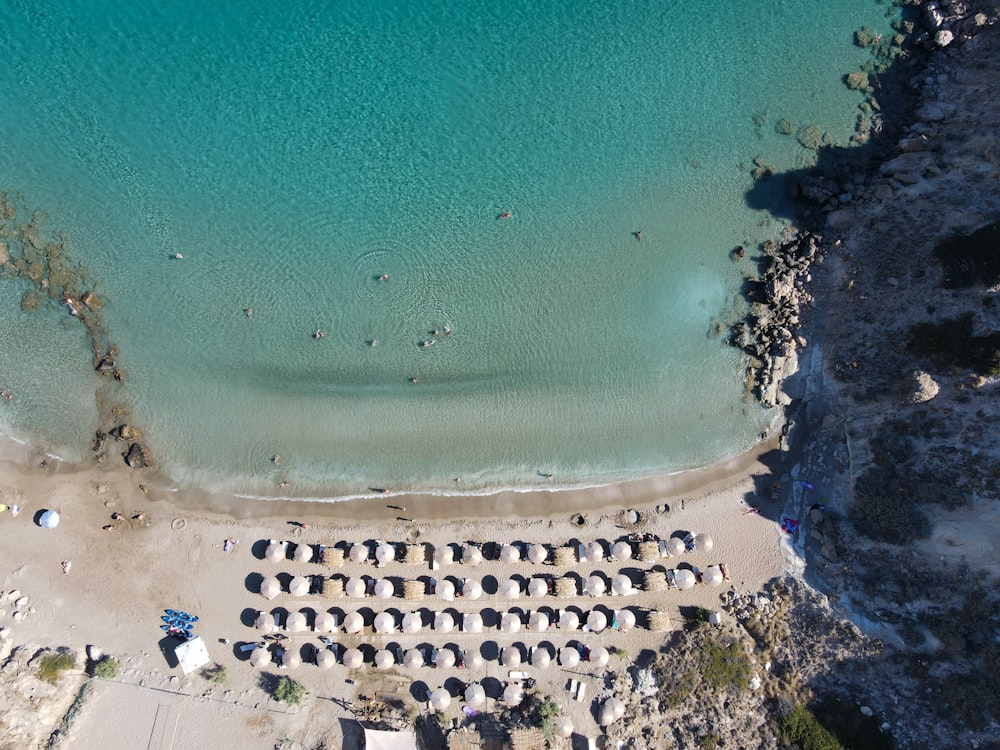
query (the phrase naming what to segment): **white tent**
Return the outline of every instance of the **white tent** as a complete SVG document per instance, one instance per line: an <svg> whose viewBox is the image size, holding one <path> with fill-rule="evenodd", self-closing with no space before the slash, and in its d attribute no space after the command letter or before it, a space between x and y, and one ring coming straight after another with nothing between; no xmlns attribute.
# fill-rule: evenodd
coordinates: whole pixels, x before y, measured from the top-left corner
<svg viewBox="0 0 1000 750"><path fill-rule="evenodd" d="M380 579L375 583L374 592L376 597L383 599L390 599L394 594L394 585L389 579Z"/></svg>
<svg viewBox="0 0 1000 750"><path fill-rule="evenodd" d="M592 575L586 580L585 587L585 592L590 596L601 596L606 590L606 584L603 578L597 575Z"/></svg>
<svg viewBox="0 0 1000 750"><path fill-rule="evenodd" d="M344 666L350 669L356 669L362 666L364 659L363 654L358 648L349 648L343 653L342 661Z"/></svg>
<svg viewBox="0 0 1000 750"><path fill-rule="evenodd" d="M373 625L376 632L382 634L392 633L395 628L395 619L393 614L389 612L380 612L375 616Z"/></svg>
<svg viewBox="0 0 1000 750"><path fill-rule="evenodd" d="M264 598L269 600L275 598L281 591L281 586L279 580L275 577L267 577L262 580L260 588L260 593Z"/></svg>
<svg viewBox="0 0 1000 750"><path fill-rule="evenodd" d="M593 648L590 653L590 661L592 665L598 668L602 668L608 664L610 658L610 654L607 648L600 645L599 647Z"/></svg>
<svg viewBox="0 0 1000 750"><path fill-rule="evenodd" d="M353 563L363 563L368 561L370 552L368 546L363 543L356 543L351 546L349 554L350 561Z"/></svg>
<svg viewBox="0 0 1000 750"><path fill-rule="evenodd" d="M429 704L436 712L441 712L448 708L451 702L451 697L448 691L443 688L438 688L431 693Z"/></svg>
<svg viewBox="0 0 1000 750"><path fill-rule="evenodd" d="M532 597L542 597L546 595L548 591L548 586L545 579L536 577L531 579L528 584L528 594Z"/></svg>
<svg viewBox="0 0 1000 750"><path fill-rule="evenodd" d="M539 564L544 563L548 556L548 551L542 544L533 544L528 551L528 557L531 562L535 564Z"/></svg>
<svg viewBox="0 0 1000 750"><path fill-rule="evenodd" d="M364 626L364 617L358 612L351 612L345 615L343 626L345 631L349 634L356 634L360 632Z"/></svg>
<svg viewBox="0 0 1000 750"><path fill-rule="evenodd" d="M325 670L332 668L336 662L336 657L332 650L326 649L322 649L317 652L316 657L316 661L317 665L320 669Z"/></svg>
<svg viewBox="0 0 1000 750"><path fill-rule="evenodd" d="M580 663L580 656L578 650L572 647L563 647L559 653L559 663L565 667L573 667Z"/></svg>
<svg viewBox="0 0 1000 750"><path fill-rule="evenodd" d="M60 516L58 512L54 510L45 510L39 518L39 524L42 528L53 529L58 526L60 520Z"/></svg>
<svg viewBox="0 0 1000 750"><path fill-rule="evenodd" d="M418 750L415 733L410 731L403 731L399 732L368 729L364 729L365 745L366 750Z"/></svg>
<svg viewBox="0 0 1000 750"><path fill-rule="evenodd" d="M289 584L289 593L294 596L300 597L308 594L310 587L310 582L305 576L294 576Z"/></svg>
<svg viewBox="0 0 1000 750"><path fill-rule="evenodd" d="M612 580L612 591L618 595L627 595L631 593L633 589L633 585L631 579L627 576L623 574L616 574Z"/></svg>
<svg viewBox="0 0 1000 750"><path fill-rule="evenodd" d="M211 662L205 643L201 636L197 636L182 643L175 648L175 655L182 671L185 676L205 666Z"/></svg>
<svg viewBox="0 0 1000 750"><path fill-rule="evenodd" d="M501 665L507 668L515 668L521 665L522 659L520 649L514 646L503 648L501 655Z"/></svg>
<svg viewBox="0 0 1000 750"><path fill-rule="evenodd" d="M587 625L593 632L598 633L604 630L607 626L607 618L605 614L598 610L591 610L587 617Z"/></svg>
<svg viewBox="0 0 1000 750"><path fill-rule="evenodd" d="M376 652L374 659L375 666L380 669L386 669L395 665L395 657L389 650L383 649Z"/></svg>
<svg viewBox="0 0 1000 750"><path fill-rule="evenodd" d="M501 631L509 634L518 632L522 625L520 617L518 614L511 612L505 612L501 618Z"/></svg>
<svg viewBox="0 0 1000 750"><path fill-rule="evenodd" d="M500 557L501 561L507 564L512 564L518 562L521 556L520 550L516 547L512 545L505 545L501 548Z"/></svg>
<svg viewBox="0 0 1000 750"><path fill-rule="evenodd" d="M298 544L295 548L293 555L293 559L297 562L302 563L310 563L313 557L313 550L310 545L302 544Z"/></svg>
<svg viewBox="0 0 1000 750"><path fill-rule="evenodd" d="M450 648L445 647L443 648L437 649L434 655L434 663L437 668L449 668L455 665L456 661L455 651Z"/></svg>
<svg viewBox="0 0 1000 750"><path fill-rule="evenodd" d="M620 561L626 561L632 558L633 552L631 544L626 541L620 541L615 543L612 550L613 556Z"/></svg>
<svg viewBox="0 0 1000 750"><path fill-rule="evenodd" d="M465 689L465 700L467 704L473 707L476 707L485 704L486 696L484 688L478 683L472 683Z"/></svg>
<svg viewBox="0 0 1000 750"><path fill-rule="evenodd" d="M456 590L453 582L446 579L441 581L437 584L435 592L440 599L446 601L454 601Z"/></svg>
<svg viewBox="0 0 1000 750"><path fill-rule="evenodd" d="M300 611L301 612L292 612L287 616L285 628L289 632L295 633L305 631L307 628L307 619L306 614Z"/></svg>
<svg viewBox="0 0 1000 750"><path fill-rule="evenodd" d="M463 618L463 631L471 633L481 633L484 628L484 622L481 614L477 613L466 613Z"/></svg>
<svg viewBox="0 0 1000 750"><path fill-rule="evenodd" d="M463 597L472 600L478 600L483 594L483 589L481 584L478 580L472 579L465 579L463 583Z"/></svg>
<svg viewBox="0 0 1000 750"><path fill-rule="evenodd" d="M499 592L502 598L513 600L519 598L521 593L520 584L516 579L509 579L501 583Z"/></svg>
<svg viewBox="0 0 1000 750"><path fill-rule="evenodd" d="M708 566L703 573L703 583L709 586L715 587L721 585L724 579L721 569L717 566Z"/></svg>
<svg viewBox="0 0 1000 750"><path fill-rule="evenodd" d="M422 619L420 614L416 612L411 612L404 615L402 622L402 628L405 633L414 634L420 631L422 626Z"/></svg>
<svg viewBox="0 0 1000 750"><path fill-rule="evenodd" d="M528 628L534 632L546 632L549 628L550 624L548 616L544 612L536 611L530 614Z"/></svg>
<svg viewBox="0 0 1000 750"><path fill-rule="evenodd" d="M510 684L505 689L503 695L504 702L511 706L518 706L523 700L524 696L524 692L518 685Z"/></svg>

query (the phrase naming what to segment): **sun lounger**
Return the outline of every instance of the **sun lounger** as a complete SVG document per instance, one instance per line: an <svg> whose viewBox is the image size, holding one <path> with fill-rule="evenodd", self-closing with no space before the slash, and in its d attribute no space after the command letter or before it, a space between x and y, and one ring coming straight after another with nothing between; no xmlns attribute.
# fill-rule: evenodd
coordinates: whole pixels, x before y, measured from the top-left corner
<svg viewBox="0 0 1000 750"><path fill-rule="evenodd" d="M674 569L670 569L666 571L666 577L667 583L669 588L678 588L676 580L676 574Z"/></svg>
<svg viewBox="0 0 1000 750"><path fill-rule="evenodd" d="M508 676L509 680L516 681L525 680L528 676L526 672L520 671L509 671Z"/></svg>
<svg viewBox="0 0 1000 750"><path fill-rule="evenodd" d="M579 682L577 691L575 696L575 700L579 702L583 701L586 695L587 689L587 684L584 682Z"/></svg>
<svg viewBox="0 0 1000 750"><path fill-rule="evenodd" d="M242 653L246 653L254 650L260 646L260 644L255 642L253 643L247 643L239 647L239 651Z"/></svg>
<svg viewBox="0 0 1000 750"><path fill-rule="evenodd" d="M574 699L577 694L579 689L580 683L577 679L570 679L569 684L568 690L570 694Z"/></svg>
<svg viewBox="0 0 1000 750"><path fill-rule="evenodd" d="M662 539L659 542L659 551L661 557L668 557L668 553L666 544L666 540Z"/></svg>
<svg viewBox="0 0 1000 750"><path fill-rule="evenodd" d="M578 546L578 556L579 562L586 562L586 546L581 542Z"/></svg>

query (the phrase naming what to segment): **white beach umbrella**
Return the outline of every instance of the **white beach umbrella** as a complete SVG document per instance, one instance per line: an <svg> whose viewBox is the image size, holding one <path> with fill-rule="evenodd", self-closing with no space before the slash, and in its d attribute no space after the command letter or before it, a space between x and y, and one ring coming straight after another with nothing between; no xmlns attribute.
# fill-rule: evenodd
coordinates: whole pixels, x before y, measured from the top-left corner
<svg viewBox="0 0 1000 750"><path fill-rule="evenodd" d="M356 669L361 667L364 660L363 654L358 648L349 648L345 650L342 658L342 662L345 667L351 669Z"/></svg>
<svg viewBox="0 0 1000 750"><path fill-rule="evenodd" d="M588 577L585 584L585 592L590 596L599 596L605 593L606 589L606 584L604 579L601 576L593 575Z"/></svg>
<svg viewBox="0 0 1000 750"><path fill-rule="evenodd" d="M479 547L467 543L462 550L462 563L474 566L480 565L483 561L483 554Z"/></svg>
<svg viewBox="0 0 1000 750"><path fill-rule="evenodd" d="M538 668L544 668L550 665L551 659L551 655L547 647L541 646L535 648L532 654L531 661L532 666Z"/></svg>
<svg viewBox="0 0 1000 750"><path fill-rule="evenodd" d="M302 662L301 657L297 649L289 648L283 652L281 665L290 670L299 667Z"/></svg>
<svg viewBox="0 0 1000 750"><path fill-rule="evenodd" d="M626 561L632 558L633 552L632 545L628 542L623 540L614 544L613 549L613 554L615 558L620 561Z"/></svg>
<svg viewBox="0 0 1000 750"><path fill-rule="evenodd" d="M501 665L507 668L513 669L521 665L522 659L520 649L512 646L504 648L501 654Z"/></svg>
<svg viewBox="0 0 1000 750"><path fill-rule="evenodd" d="M449 668L454 666L456 662L456 656L453 650L445 647L437 650L434 656L434 662L436 667L441 668Z"/></svg>
<svg viewBox="0 0 1000 750"><path fill-rule="evenodd" d="M396 556L396 550L395 546L389 543L382 543L377 547L376 556L379 565L384 565L395 560Z"/></svg>
<svg viewBox="0 0 1000 750"><path fill-rule="evenodd" d="M284 544L276 541L271 541L265 551L265 559L271 562L278 562L285 559L285 549Z"/></svg>
<svg viewBox="0 0 1000 750"><path fill-rule="evenodd" d="M523 700L524 696L524 692L518 685L510 684L505 689L503 695L504 702L511 706L518 706Z"/></svg>
<svg viewBox="0 0 1000 750"><path fill-rule="evenodd" d="M570 610L563 610L559 616L559 628L567 630L576 630L579 626L579 618L577 614Z"/></svg>
<svg viewBox="0 0 1000 750"><path fill-rule="evenodd" d="M414 634L420 631L422 626L422 619L420 614L416 612L411 612L404 615L402 622L402 628L405 633Z"/></svg>
<svg viewBox="0 0 1000 750"><path fill-rule="evenodd" d="M321 633L332 633L336 627L336 618L330 612L324 611L317 614L314 623L314 631Z"/></svg>
<svg viewBox="0 0 1000 750"><path fill-rule="evenodd" d="M519 615L512 612L505 612L501 618L501 631L510 634L518 632L521 628L522 623Z"/></svg>
<svg viewBox="0 0 1000 750"><path fill-rule="evenodd" d="M353 577L348 579L345 585L345 592L349 598L364 598L367 586L363 578L357 577Z"/></svg>
<svg viewBox="0 0 1000 750"><path fill-rule="evenodd" d="M548 585L545 579L536 577L531 579L528 584L528 594L532 597L541 597L546 595L548 591Z"/></svg>
<svg viewBox="0 0 1000 750"><path fill-rule="evenodd" d="M482 615L478 613L468 613L464 615L463 622L463 632L480 633L484 630L484 624Z"/></svg>
<svg viewBox="0 0 1000 750"><path fill-rule="evenodd" d="M442 545L444 546L434 548L432 559L439 566L452 564L454 559L453 551L450 545Z"/></svg>
<svg viewBox="0 0 1000 750"><path fill-rule="evenodd" d="M351 612L345 615L343 626L346 633L351 634L356 634L360 632L364 626L364 617L358 612Z"/></svg>
<svg viewBox="0 0 1000 750"><path fill-rule="evenodd" d="M269 634L275 631L274 616L268 612L260 611L255 621L255 627L264 634Z"/></svg>
<svg viewBox="0 0 1000 750"><path fill-rule="evenodd" d="M606 726L621 718L625 714L625 709L624 705L620 699L613 697L607 700L602 707L600 714L600 718L599 722L601 726Z"/></svg>
<svg viewBox="0 0 1000 750"><path fill-rule="evenodd" d="M389 579L380 579L375 584L374 590L375 596L381 599L390 599L394 594L394 585Z"/></svg>
<svg viewBox="0 0 1000 750"><path fill-rule="evenodd" d="M432 692L429 701L431 708L438 712L441 712L448 708L451 702L451 697L448 691L443 688L438 688Z"/></svg>
<svg viewBox="0 0 1000 750"><path fill-rule="evenodd" d="M336 663L336 657L332 650L326 649L322 649L317 652L316 657L316 663L319 668L323 670L327 670L333 667Z"/></svg>
<svg viewBox="0 0 1000 750"><path fill-rule="evenodd" d="M425 660L422 652L417 648L412 648L405 652L403 662L406 667L412 669L423 667L425 663Z"/></svg>
<svg viewBox="0 0 1000 750"><path fill-rule="evenodd" d="M556 719L557 736L567 738L572 735L574 727L573 723L570 717L566 715L559 715Z"/></svg>
<svg viewBox="0 0 1000 750"><path fill-rule="evenodd" d="M633 585L631 579L627 576L623 574L616 574L612 580L612 591L618 595L628 595L633 589Z"/></svg>
<svg viewBox="0 0 1000 750"><path fill-rule="evenodd" d="M368 561L370 552L368 546L363 543L356 543L351 546L349 554L350 562L358 564L363 563Z"/></svg>
<svg viewBox="0 0 1000 750"><path fill-rule="evenodd" d="M695 586L696 580L694 573L690 570L686 569L677 569L675 572L675 578L677 585L680 590L686 590Z"/></svg>
<svg viewBox="0 0 1000 750"><path fill-rule="evenodd" d="M60 514L54 510L46 510L41 515L38 522L41 527L47 529L53 529L57 527L60 521Z"/></svg>
<svg viewBox="0 0 1000 750"><path fill-rule="evenodd" d="M604 546L598 541L594 541L585 546L584 560L589 563L597 563L602 561L605 556Z"/></svg>
<svg viewBox="0 0 1000 750"><path fill-rule="evenodd" d="M678 537L671 537L666 544L668 555L672 557L680 556L684 554L686 548L682 539Z"/></svg>
<svg viewBox="0 0 1000 750"><path fill-rule="evenodd" d="M481 584L478 580L472 579L465 579L463 583L463 597L472 600L478 600L483 594L483 589Z"/></svg>
<svg viewBox="0 0 1000 750"><path fill-rule="evenodd" d="M261 668L271 663L272 661L272 656L270 651L265 647L258 647L251 652L250 661L252 666L256 668Z"/></svg>
<svg viewBox="0 0 1000 750"><path fill-rule="evenodd" d="M293 612L288 615L286 622L286 630L289 632L304 632L307 628L307 619L305 613L301 612Z"/></svg>
<svg viewBox="0 0 1000 750"><path fill-rule="evenodd" d="M517 562L520 560L521 556L520 550L516 547L512 545L505 545L501 549L500 556L501 561L506 564L512 564Z"/></svg>
<svg viewBox="0 0 1000 750"><path fill-rule="evenodd" d="M627 632L635 627L636 621L634 613L629 609L615 611L615 620L617 621L620 632Z"/></svg>
<svg viewBox="0 0 1000 750"><path fill-rule="evenodd" d="M303 576L294 576L289 585L289 593L294 596L300 597L308 594L310 587L310 583L309 579Z"/></svg>
<svg viewBox="0 0 1000 750"><path fill-rule="evenodd" d="M465 700L468 705L472 707L480 706L484 704L486 699L485 689L477 682L469 685L465 691Z"/></svg>
<svg viewBox="0 0 1000 750"><path fill-rule="evenodd" d="M721 569L717 566L708 566L703 573L703 583L709 586L716 587L722 584L724 579Z"/></svg>
<svg viewBox="0 0 1000 750"><path fill-rule="evenodd" d="M445 601L453 601L455 598L455 586L452 581L445 579L437 583L436 589L436 593L439 598Z"/></svg>
<svg viewBox="0 0 1000 750"><path fill-rule="evenodd" d="M294 560L299 563L310 563L313 557L313 551L310 545L302 544L298 544L295 548L293 555Z"/></svg>
<svg viewBox="0 0 1000 750"><path fill-rule="evenodd" d="M536 611L530 614L528 626L531 631L536 632L546 632L549 628L550 624L548 616L544 612Z"/></svg>
<svg viewBox="0 0 1000 750"><path fill-rule="evenodd" d="M472 670L482 668L484 665L484 659L481 654L476 648L471 650L467 650L464 654L463 663L466 668Z"/></svg>
<svg viewBox="0 0 1000 750"><path fill-rule="evenodd" d="M519 598L521 593L520 584L516 579L508 579L501 584L499 593L503 598L512 600Z"/></svg>
<svg viewBox="0 0 1000 750"><path fill-rule="evenodd" d="M374 659L375 666L380 669L386 669L395 665L395 657L389 650L383 649L376 652Z"/></svg>
<svg viewBox="0 0 1000 750"><path fill-rule="evenodd" d="M375 616L373 625L376 632L382 634L392 633L395 629L395 619L393 614L389 612L380 612Z"/></svg>
<svg viewBox="0 0 1000 750"><path fill-rule="evenodd" d="M281 586L279 580L275 577L267 577L262 580L260 588L260 593L264 598L269 600L275 598L281 591Z"/></svg>
<svg viewBox="0 0 1000 750"><path fill-rule="evenodd" d="M610 653L606 647L601 646L592 649L590 653L590 661L593 666L599 668L605 667L609 663L610 657Z"/></svg>
<svg viewBox="0 0 1000 750"><path fill-rule="evenodd" d="M559 662L562 666L570 668L579 664L580 660L580 655L577 649L572 647L563 647L559 653Z"/></svg>
<svg viewBox="0 0 1000 750"><path fill-rule="evenodd" d="M535 544L530 546L528 553L528 559L535 564L540 564L544 563L548 556L548 552L545 546L540 544Z"/></svg>
<svg viewBox="0 0 1000 750"><path fill-rule="evenodd" d="M710 535L703 533L695 535L693 542L693 546L695 550L703 552L710 552L714 546L714 541Z"/></svg>
<svg viewBox="0 0 1000 750"><path fill-rule="evenodd" d="M607 618L605 614L598 610L591 610L587 617L587 625L593 632L598 633L604 630L607 626Z"/></svg>
<svg viewBox="0 0 1000 750"><path fill-rule="evenodd" d="M452 615L446 612L438 612L435 616L433 624L433 629L444 634L451 632L453 629L455 624Z"/></svg>

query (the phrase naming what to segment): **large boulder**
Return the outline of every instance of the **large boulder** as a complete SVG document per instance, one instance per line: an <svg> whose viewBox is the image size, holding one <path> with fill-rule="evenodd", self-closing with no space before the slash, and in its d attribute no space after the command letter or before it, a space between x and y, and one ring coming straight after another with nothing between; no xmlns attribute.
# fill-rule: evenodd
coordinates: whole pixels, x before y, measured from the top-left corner
<svg viewBox="0 0 1000 750"><path fill-rule="evenodd" d="M891 160L884 163L880 166L880 173L885 176L900 178L909 175L919 176L928 168L934 164L936 156L930 152L907 152L900 155Z"/></svg>
<svg viewBox="0 0 1000 750"><path fill-rule="evenodd" d="M123 455L126 464L132 468L144 468L152 465L152 458L148 447L141 443L133 443Z"/></svg>
<svg viewBox="0 0 1000 750"><path fill-rule="evenodd" d="M916 370L911 373L907 382L907 401L912 404L923 403L933 399L937 396L940 390L940 386L927 372Z"/></svg>

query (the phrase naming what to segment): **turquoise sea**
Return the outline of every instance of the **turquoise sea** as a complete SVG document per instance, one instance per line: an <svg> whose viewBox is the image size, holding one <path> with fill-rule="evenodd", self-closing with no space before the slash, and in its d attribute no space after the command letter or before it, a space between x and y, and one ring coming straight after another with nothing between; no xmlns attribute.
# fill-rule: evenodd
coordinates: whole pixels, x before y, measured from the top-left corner
<svg viewBox="0 0 1000 750"><path fill-rule="evenodd" d="M834 143L849 140L861 98L840 80L868 56L851 41L861 25L888 32L887 5L873 0L725 2L447 1L200 2L114 3L103 0L9 0L1 10L0 184L26 211L45 210L49 232L64 230L69 254L88 268L126 372L125 395L162 468L175 482L254 495L353 496L381 488L468 492L545 484L588 484L706 465L751 447L773 415L743 399L744 358L710 330L740 316L739 285L751 262L733 263L729 250L775 236L781 225L767 212L746 207L756 156L782 169L808 164L815 154L775 129L778 118L820 125ZM96 425L95 383L83 330L60 305L22 313L20 281L7 281L0 296L0 385L16 397L0 405L0 423L8 433L71 459L85 458Z"/></svg>

